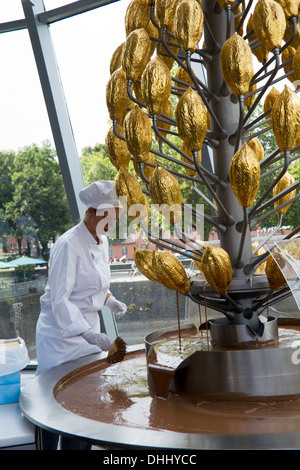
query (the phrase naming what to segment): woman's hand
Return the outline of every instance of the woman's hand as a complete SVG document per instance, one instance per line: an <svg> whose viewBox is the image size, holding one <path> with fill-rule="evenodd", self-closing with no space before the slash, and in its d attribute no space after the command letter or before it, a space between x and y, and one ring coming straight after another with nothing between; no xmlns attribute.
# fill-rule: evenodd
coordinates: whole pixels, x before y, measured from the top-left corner
<svg viewBox="0 0 300 470"><path fill-rule="evenodd" d="M121 317L126 313L127 309L127 307L125 303L119 301L112 295L110 295L106 301L105 305L109 308L111 309L111 310L114 314L116 318L120 318Z"/></svg>
<svg viewBox="0 0 300 470"><path fill-rule="evenodd" d="M105 333L94 333L90 330L85 331L87 332L82 333L82 337L90 344L97 345L100 349L104 351L108 351L109 350L111 346L111 342Z"/></svg>

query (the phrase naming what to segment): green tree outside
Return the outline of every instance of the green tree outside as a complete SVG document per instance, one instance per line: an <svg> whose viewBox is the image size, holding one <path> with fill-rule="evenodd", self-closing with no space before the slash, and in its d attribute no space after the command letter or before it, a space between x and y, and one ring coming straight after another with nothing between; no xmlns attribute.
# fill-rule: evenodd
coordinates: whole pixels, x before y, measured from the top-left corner
<svg viewBox="0 0 300 470"><path fill-rule="evenodd" d="M53 240L71 226L71 221L62 178L55 151L51 147L50 143L46 141L40 148L35 144L23 148L16 153L10 155L10 171L7 175L6 187L7 191L0 195L0 206L3 210L4 219L6 223L6 231L9 227L10 234L20 240L24 237L28 242L28 255L30 255L30 240L33 239L39 242L42 247L40 255L48 259L48 241ZM7 156L5 152L0 152L0 167L7 164ZM2 196L7 194L11 188L10 198Z"/></svg>

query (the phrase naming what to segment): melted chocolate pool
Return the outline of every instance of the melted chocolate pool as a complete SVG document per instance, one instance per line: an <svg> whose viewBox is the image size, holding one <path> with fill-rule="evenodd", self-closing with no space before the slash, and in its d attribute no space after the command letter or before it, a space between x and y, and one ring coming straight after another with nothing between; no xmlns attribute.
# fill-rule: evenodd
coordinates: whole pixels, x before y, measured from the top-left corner
<svg viewBox="0 0 300 470"><path fill-rule="evenodd" d="M262 434L297 433L300 429L300 399L269 401L265 400L244 402L224 401L213 401L170 394L167 399L151 396L149 392L147 380L147 368L145 350L128 353L122 362L112 365L107 364L106 360L97 361L77 369L63 377L55 386L54 395L57 401L65 408L71 412L93 420L116 425L143 429L164 430L187 433L222 434ZM160 339L155 345L155 362L171 370L187 355L195 348L210 348L205 334L198 332L196 336L181 338L181 348L175 335ZM287 328L281 327L279 331L279 347L291 347L295 340L300 341L300 327Z"/></svg>

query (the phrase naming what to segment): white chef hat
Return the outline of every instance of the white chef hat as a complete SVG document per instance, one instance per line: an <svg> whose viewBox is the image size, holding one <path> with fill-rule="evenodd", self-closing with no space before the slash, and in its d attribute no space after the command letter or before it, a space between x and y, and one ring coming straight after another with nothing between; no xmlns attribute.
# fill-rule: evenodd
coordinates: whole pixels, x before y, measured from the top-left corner
<svg viewBox="0 0 300 470"><path fill-rule="evenodd" d="M79 192L79 197L82 202L88 207L86 208L92 207L96 209L114 208L121 207L121 205L114 188L114 181L102 180L100 181L96 181L84 188Z"/></svg>

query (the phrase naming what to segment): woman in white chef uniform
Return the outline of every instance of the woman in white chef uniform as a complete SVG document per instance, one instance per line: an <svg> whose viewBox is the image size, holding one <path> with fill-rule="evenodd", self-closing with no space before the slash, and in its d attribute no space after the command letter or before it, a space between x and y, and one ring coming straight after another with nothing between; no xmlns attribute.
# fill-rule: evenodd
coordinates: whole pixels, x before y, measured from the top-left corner
<svg viewBox="0 0 300 470"><path fill-rule="evenodd" d="M79 196L82 202L86 205L87 209L83 220L60 237L51 248L49 275L44 295L40 299L41 309L36 330L36 347L38 366L37 375L65 362L87 355L109 350L111 345L109 338L100 331L100 322L98 312L104 305L108 306L118 319L126 312L126 305L116 299L109 291L110 283L110 274L108 244L106 234L116 222L121 209L114 187L114 181L96 181L80 191Z"/></svg>

